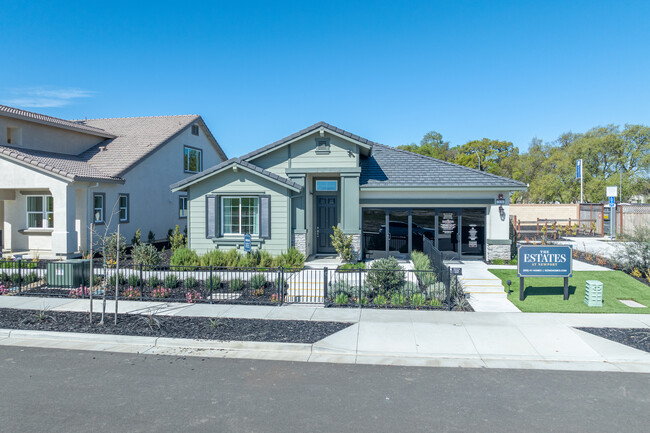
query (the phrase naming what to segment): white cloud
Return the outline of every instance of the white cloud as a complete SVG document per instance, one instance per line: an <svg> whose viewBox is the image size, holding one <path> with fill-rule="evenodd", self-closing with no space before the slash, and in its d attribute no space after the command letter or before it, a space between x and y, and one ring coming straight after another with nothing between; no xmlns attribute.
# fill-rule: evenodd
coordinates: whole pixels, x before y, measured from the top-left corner
<svg viewBox="0 0 650 433"><path fill-rule="evenodd" d="M13 95L6 100L6 104L16 106L30 108L37 108L60 107L66 106L74 102L76 99L92 97L96 92L75 88L24 88L20 89L11 89L8 94Z"/></svg>

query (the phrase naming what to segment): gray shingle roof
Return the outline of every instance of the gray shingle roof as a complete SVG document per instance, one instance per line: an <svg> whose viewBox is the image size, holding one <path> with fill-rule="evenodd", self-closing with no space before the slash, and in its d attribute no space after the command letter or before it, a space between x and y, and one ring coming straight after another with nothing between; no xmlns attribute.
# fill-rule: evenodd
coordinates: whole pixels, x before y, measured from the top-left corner
<svg viewBox="0 0 650 433"><path fill-rule="evenodd" d="M292 181L289 179L278 175L246 161L241 158L231 158L221 163L211 167L195 175L171 185L169 189L177 189L201 179L230 166L236 164L254 171L264 177L272 179L299 191L302 190L302 185Z"/></svg>
<svg viewBox="0 0 650 433"><path fill-rule="evenodd" d="M452 163L417 154L407 151L379 144L374 144L371 157L361 158L361 166L360 187L367 187L489 187L518 188L527 187L524 183Z"/></svg>
<svg viewBox="0 0 650 433"><path fill-rule="evenodd" d="M276 147L278 147L296 138L314 131L322 127L330 130L349 138L370 146L372 146L376 143L329 124L321 121L295 133L290 135L270 144L255 150L241 157L242 160L248 160L260 154L262 154Z"/></svg>
<svg viewBox="0 0 650 433"><path fill-rule="evenodd" d="M110 176L83 160L78 156L53 153L29 149L18 149L6 146L0 146L0 154L42 169L77 181L100 181L123 182L119 177Z"/></svg>
<svg viewBox="0 0 650 433"><path fill-rule="evenodd" d="M66 120L54 117L32 112L16 108L3 105L0 105L0 113L14 118L21 118L30 121L35 121L39 123L51 125L94 135L107 138L114 137L113 134L100 128L88 125L85 125L79 122Z"/></svg>

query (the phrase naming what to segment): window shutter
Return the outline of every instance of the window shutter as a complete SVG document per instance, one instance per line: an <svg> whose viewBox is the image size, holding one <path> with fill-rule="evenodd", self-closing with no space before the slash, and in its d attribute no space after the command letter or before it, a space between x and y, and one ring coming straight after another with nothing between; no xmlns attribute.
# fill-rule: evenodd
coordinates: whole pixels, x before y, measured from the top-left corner
<svg viewBox="0 0 650 433"><path fill-rule="evenodd" d="M218 225L219 221L218 208L218 196L212 195L206 195L206 238L210 239L218 237Z"/></svg>
<svg viewBox="0 0 650 433"><path fill-rule="evenodd" d="M271 197L268 195L262 195L259 199L260 219L259 236L263 239L270 239L271 235Z"/></svg>

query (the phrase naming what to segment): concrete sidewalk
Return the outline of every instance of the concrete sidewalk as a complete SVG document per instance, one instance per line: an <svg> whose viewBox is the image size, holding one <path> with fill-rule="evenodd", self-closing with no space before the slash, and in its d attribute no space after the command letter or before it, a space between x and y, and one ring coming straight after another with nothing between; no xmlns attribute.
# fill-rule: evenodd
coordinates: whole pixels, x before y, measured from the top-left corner
<svg viewBox="0 0 650 433"><path fill-rule="evenodd" d="M319 362L397 365L487 368L548 369L642 372L650 373L650 353L645 352L580 331L574 327L619 327L650 328L650 315L503 313L478 313L404 310L346 309L299 306L263 306L151 303L120 301L120 312L139 314L155 313L168 315L273 319L342 321L353 323L349 327L314 344L235 342L46 332L38 331L0 330L0 345L50 347L54 348L209 357L229 357ZM50 309L56 311L88 311L89 301L83 300L2 296L0 300L0 307L9 308ZM106 311L115 311L112 301Z"/></svg>

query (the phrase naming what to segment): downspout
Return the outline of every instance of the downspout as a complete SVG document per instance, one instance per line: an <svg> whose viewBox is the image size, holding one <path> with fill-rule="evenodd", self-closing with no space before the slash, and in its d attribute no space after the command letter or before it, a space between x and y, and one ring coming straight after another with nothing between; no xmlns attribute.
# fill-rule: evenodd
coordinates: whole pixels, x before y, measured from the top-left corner
<svg viewBox="0 0 650 433"><path fill-rule="evenodd" d="M89 206L90 198L90 190L99 186L99 182L95 182L95 185L90 185L87 189L86 215L86 223L87 227L85 228L88 234L88 229L90 226L93 217L93 213L91 212ZM93 234L90 234L87 240L86 245L86 251L90 251L90 245L93 239Z"/></svg>

